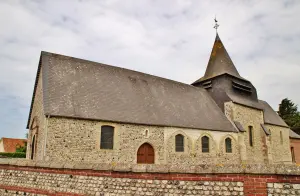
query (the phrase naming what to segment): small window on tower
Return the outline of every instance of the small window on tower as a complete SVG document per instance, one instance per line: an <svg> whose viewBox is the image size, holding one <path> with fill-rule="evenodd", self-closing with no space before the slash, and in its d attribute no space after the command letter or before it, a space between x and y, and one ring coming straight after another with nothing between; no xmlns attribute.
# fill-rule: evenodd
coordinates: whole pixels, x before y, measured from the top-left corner
<svg viewBox="0 0 300 196"><path fill-rule="evenodd" d="M145 130L145 137L147 138L149 134L149 131L147 130Z"/></svg>
<svg viewBox="0 0 300 196"><path fill-rule="evenodd" d="M253 146L253 127L251 126L249 126L249 145L252 146Z"/></svg>

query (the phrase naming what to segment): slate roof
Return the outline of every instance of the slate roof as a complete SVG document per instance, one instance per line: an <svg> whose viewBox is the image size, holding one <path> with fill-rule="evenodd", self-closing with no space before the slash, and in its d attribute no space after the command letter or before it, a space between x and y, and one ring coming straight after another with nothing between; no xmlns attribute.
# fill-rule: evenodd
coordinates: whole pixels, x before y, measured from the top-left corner
<svg viewBox="0 0 300 196"><path fill-rule="evenodd" d="M236 103L247 106L252 108L259 109L263 110L263 106L258 102L260 101L258 101L244 97L245 96L238 95L232 92L233 91L229 91L228 90L227 95L234 103Z"/></svg>
<svg viewBox="0 0 300 196"><path fill-rule="evenodd" d="M126 69L103 64L46 52L42 52L41 55L40 65L42 70L43 86L44 108L45 115L58 116L119 122L152 125L179 127L193 128L224 131L236 131L235 129L206 91L205 89L143 73ZM40 74L39 67L37 76Z"/></svg>
<svg viewBox="0 0 300 196"><path fill-rule="evenodd" d="M293 132L297 133L299 136L300 132L300 127L294 127L292 128L291 128Z"/></svg>
<svg viewBox="0 0 300 196"><path fill-rule="evenodd" d="M25 145L25 142L28 140L24 139L8 138L1 138L1 142L3 142L4 152L7 152L12 153L16 152L17 147L21 147Z"/></svg>
<svg viewBox="0 0 300 196"><path fill-rule="evenodd" d="M218 33L217 33L210 57L205 74L205 75L193 83L194 84L198 83L198 82L206 80L220 75L227 74L228 74L241 79L245 80L247 79L242 78L238 72L231 59L219 36Z"/></svg>
<svg viewBox="0 0 300 196"><path fill-rule="evenodd" d="M269 124L276 125L284 127L289 127L277 113L272 108L268 103L262 100L259 100L259 102L264 111L264 120L266 124Z"/></svg>
<svg viewBox="0 0 300 196"><path fill-rule="evenodd" d="M293 139L300 139L300 135L299 135L290 129L289 133L289 137Z"/></svg>

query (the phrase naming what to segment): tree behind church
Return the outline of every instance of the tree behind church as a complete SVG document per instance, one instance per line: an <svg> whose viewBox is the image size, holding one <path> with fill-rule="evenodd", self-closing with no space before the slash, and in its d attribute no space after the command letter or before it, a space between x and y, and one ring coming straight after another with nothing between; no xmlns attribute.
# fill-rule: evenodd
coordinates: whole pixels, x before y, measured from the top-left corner
<svg viewBox="0 0 300 196"><path fill-rule="evenodd" d="M296 104L291 101L290 99L286 98L284 99L283 99L279 105L279 109L278 113L281 118L293 129L299 129L300 127L300 113Z"/></svg>

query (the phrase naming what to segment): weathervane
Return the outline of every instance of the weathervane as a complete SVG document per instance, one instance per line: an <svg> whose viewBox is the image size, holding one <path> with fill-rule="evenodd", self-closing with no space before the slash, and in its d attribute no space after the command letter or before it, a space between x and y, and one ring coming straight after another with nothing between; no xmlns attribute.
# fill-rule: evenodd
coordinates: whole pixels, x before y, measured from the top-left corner
<svg viewBox="0 0 300 196"><path fill-rule="evenodd" d="M218 21L217 22L216 15L214 21L215 21L215 25L216 26L212 27L216 29L216 33L219 26Z"/></svg>

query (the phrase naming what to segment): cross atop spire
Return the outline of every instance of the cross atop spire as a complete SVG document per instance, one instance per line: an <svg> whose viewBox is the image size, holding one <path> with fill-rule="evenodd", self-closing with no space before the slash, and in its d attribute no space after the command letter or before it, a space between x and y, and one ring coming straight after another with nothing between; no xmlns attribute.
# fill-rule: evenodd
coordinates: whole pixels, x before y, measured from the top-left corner
<svg viewBox="0 0 300 196"><path fill-rule="evenodd" d="M219 25L217 20L216 17L216 15L214 19L215 23L214 29L215 27L216 31L217 33L217 30L220 25Z"/></svg>

